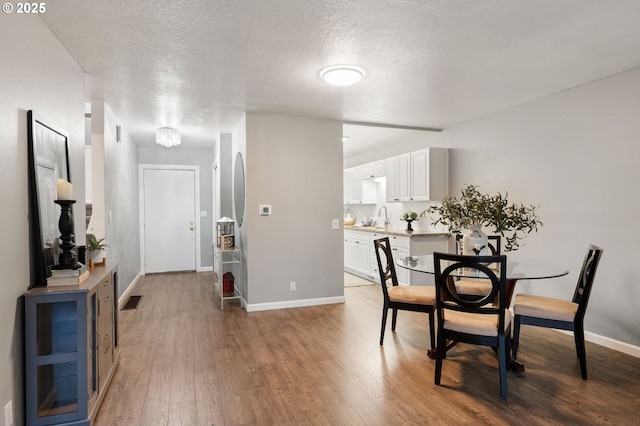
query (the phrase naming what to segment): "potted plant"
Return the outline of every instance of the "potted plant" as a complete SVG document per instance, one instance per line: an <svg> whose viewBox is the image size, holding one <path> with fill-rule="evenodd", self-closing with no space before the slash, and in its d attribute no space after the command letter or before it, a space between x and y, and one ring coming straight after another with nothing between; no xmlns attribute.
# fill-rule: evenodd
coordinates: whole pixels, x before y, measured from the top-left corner
<svg viewBox="0 0 640 426"><path fill-rule="evenodd" d="M543 225L536 213L537 207L533 206L526 206L521 203L511 203L508 199L508 193L492 195L480 193L477 185L468 185L457 195L450 195L445 197L440 205L429 207L423 214L427 212L438 215L431 220L433 225L441 224L447 226L452 233L459 234L466 229L471 232L463 237L463 253L468 254L478 253L479 246L486 245L486 239L471 242L464 239L482 237L481 227L485 226L494 228L494 232L501 235L505 239L504 251L516 251L520 246L519 241L533 231L537 231L538 227Z"/></svg>
<svg viewBox="0 0 640 426"><path fill-rule="evenodd" d="M105 242L105 238L98 239L95 235L91 234L87 234L87 250L89 254L89 266L92 267L94 262L94 258L107 247Z"/></svg>
<svg viewBox="0 0 640 426"><path fill-rule="evenodd" d="M413 229L411 225L412 221L416 220L418 218L418 214L416 212L410 211L405 213L404 212L402 219L407 222L407 226L406 231L409 232L413 232Z"/></svg>

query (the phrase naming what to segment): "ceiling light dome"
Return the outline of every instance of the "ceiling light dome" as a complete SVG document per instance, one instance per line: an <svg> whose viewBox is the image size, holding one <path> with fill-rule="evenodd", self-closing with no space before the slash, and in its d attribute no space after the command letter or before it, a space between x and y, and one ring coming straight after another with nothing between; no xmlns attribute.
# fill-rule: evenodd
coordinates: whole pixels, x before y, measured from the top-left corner
<svg viewBox="0 0 640 426"><path fill-rule="evenodd" d="M178 145L181 143L181 137L180 132L176 129L168 127L161 127L156 130L156 141L157 143L166 147L170 147Z"/></svg>
<svg viewBox="0 0 640 426"><path fill-rule="evenodd" d="M365 75L365 71L359 67L351 65L337 65L323 68L319 74L321 78L332 85L341 86L348 86L356 83L362 79Z"/></svg>

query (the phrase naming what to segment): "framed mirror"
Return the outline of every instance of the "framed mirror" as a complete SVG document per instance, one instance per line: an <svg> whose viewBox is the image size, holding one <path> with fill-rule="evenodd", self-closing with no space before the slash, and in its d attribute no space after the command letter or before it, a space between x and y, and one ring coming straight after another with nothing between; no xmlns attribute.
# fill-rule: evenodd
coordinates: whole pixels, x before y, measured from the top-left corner
<svg viewBox="0 0 640 426"><path fill-rule="evenodd" d="M234 168L233 193L236 220L239 226L242 226L245 208L245 177L243 159L241 154L239 151L236 156Z"/></svg>
<svg viewBox="0 0 640 426"><path fill-rule="evenodd" d="M53 202L57 197L57 179L63 179L71 183L69 165L68 142L68 135L65 131L44 123L32 111L28 111L28 154L30 246L31 283L29 287L45 286L47 277L51 276L51 271L56 262L57 250L60 234L58 230L58 222L60 214L60 207Z"/></svg>

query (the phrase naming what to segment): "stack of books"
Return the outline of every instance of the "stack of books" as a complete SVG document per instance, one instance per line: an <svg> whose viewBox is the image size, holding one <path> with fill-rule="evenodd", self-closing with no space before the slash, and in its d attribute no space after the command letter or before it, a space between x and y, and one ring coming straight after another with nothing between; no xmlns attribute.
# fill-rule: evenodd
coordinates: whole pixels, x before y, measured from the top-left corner
<svg viewBox="0 0 640 426"><path fill-rule="evenodd" d="M81 283L88 278L89 274L90 274L85 265L82 265L82 267L75 269L56 269L52 270L52 276L47 279L47 286L60 286L77 285Z"/></svg>

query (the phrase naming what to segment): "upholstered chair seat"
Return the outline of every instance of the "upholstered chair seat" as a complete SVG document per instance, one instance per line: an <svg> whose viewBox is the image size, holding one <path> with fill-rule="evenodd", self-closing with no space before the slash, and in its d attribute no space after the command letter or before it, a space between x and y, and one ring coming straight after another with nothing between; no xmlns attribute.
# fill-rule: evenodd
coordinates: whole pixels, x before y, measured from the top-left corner
<svg viewBox="0 0 640 426"><path fill-rule="evenodd" d="M498 337L498 332L499 315L495 314L480 315L466 312L447 311L444 320L444 327L449 330L457 332L481 336L485 336ZM505 310L504 330L506 330L511 324L512 317L510 310Z"/></svg>
<svg viewBox="0 0 640 426"><path fill-rule="evenodd" d="M574 319L579 305L571 301L563 300L540 296L527 294L517 294L514 303L514 314L518 315L541 318L553 320L572 322Z"/></svg>
<svg viewBox="0 0 640 426"><path fill-rule="evenodd" d="M435 305L435 287L431 286L395 286L388 288L388 292L390 301L395 302L431 305Z"/></svg>

